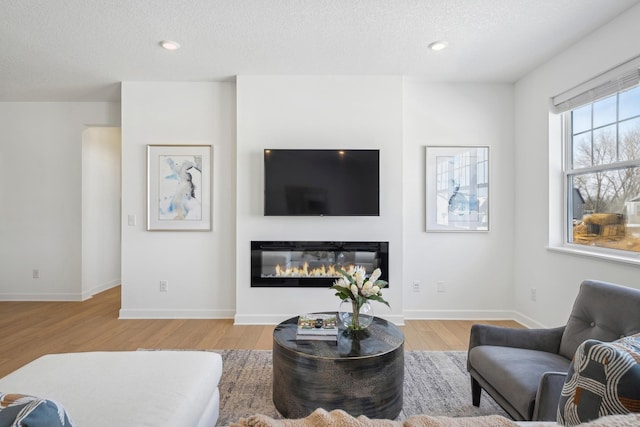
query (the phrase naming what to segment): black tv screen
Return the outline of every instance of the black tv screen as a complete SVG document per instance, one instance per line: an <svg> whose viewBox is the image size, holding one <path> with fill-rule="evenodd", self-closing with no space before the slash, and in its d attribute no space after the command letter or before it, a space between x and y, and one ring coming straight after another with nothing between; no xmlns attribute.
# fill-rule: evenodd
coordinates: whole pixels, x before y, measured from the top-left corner
<svg viewBox="0 0 640 427"><path fill-rule="evenodd" d="M265 191L264 196L264 215L269 216L379 216L379 150L267 149L264 152Z"/></svg>

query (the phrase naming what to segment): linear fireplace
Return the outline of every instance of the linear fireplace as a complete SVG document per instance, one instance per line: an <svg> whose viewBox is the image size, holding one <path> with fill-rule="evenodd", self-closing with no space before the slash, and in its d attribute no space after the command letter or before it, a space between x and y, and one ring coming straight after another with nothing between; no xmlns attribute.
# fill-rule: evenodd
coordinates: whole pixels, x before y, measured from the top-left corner
<svg viewBox="0 0 640 427"><path fill-rule="evenodd" d="M368 275L376 268L382 269L381 280L388 280L388 242L337 242L301 241L251 241L251 287L330 287L340 275L339 270L343 269L347 270L352 266L364 266Z"/></svg>

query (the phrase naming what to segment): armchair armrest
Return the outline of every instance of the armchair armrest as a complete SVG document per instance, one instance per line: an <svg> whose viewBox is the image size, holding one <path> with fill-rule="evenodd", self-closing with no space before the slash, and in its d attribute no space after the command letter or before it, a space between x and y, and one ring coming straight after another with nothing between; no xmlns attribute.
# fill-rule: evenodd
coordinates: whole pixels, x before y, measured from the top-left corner
<svg viewBox="0 0 640 427"><path fill-rule="evenodd" d="M535 405L532 420L537 421L557 421L558 406L560 399L562 390L566 379L567 373L561 372L547 372L541 377L535 401Z"/></svg>
<svg viewBox="0 0 640 427"><path fill-rule="evenodd" d="M548 329L521 329L502 327L490 325L474 324L471 329L469 349L481 345L488 345L528 349L544 351L557 354L559 350L561 339L566 326Z"/></svg>

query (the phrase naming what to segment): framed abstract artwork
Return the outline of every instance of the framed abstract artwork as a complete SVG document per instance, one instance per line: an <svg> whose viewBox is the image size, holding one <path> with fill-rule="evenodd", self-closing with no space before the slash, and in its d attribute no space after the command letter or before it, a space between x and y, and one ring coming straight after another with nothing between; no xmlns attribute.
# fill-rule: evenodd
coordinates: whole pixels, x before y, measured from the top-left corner
<svg viewBox="0 0 640 427"><path fill-rule="evenodd" d="M211 207L212 145L147 145L147 230L154 231L206 231L211 230Z"/></svg>
<svg viewBox="0 0 640 427"><path fill-rule="evenodd" d="M490 186L489 151L489 146L426 146L426 232L489 232L489 190Z"/></svg>

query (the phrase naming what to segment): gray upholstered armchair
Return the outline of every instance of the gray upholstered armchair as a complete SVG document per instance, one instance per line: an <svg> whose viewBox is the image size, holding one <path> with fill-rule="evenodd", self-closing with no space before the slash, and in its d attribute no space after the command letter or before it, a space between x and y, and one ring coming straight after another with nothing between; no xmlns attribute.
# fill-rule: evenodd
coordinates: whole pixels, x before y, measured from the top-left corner
<svg viewBox="0 0 640 427"><path fill-rule="evenodd" d="M482 388L492 397L516 420L555 420L561 390L570 364L577 347L587 339L611 341L640 332L640 290L603 282L587 280L582 283L567 324L561 327L550 329L517 329L473 324L468 354L468 370L471 376L472 399L475 406L479 405Z"/></svg>

